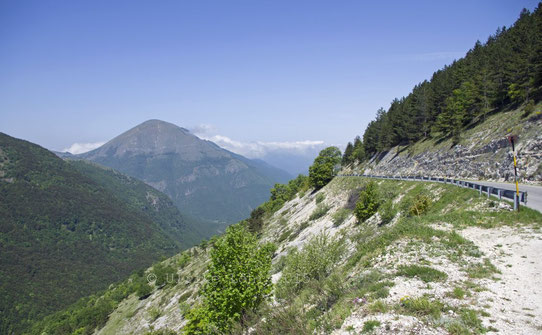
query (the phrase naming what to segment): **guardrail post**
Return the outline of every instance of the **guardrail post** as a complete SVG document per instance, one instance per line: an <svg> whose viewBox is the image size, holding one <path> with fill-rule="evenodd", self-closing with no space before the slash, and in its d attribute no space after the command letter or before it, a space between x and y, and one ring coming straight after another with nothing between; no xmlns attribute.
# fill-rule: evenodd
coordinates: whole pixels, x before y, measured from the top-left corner
<svg viewBox="0 0 542 335"><path fill-rule="evenodd" d="M488 187L487 190L487 194L488 200L490 197L491 192L492 194L492 190L493 188L492 187Z"/></svg>
<svg viewBox="0 0 542 335"><path fill-rule="evenodd" d="M514 193L514 209L515 211L519 211L519 198L517 194L518 193Z"/></svg>
<svg viewBox="0 0 542 335"><path fill-rule="evenodd" d="M502 190L500 189L497 190L498 194L499 200L502 200Z"/></svg>
<svg viewBox="0 0 542 335"><path fill-rule="evenodd" d="M482 185L479 185L479 191L481 197L482 194Z"/></svg>

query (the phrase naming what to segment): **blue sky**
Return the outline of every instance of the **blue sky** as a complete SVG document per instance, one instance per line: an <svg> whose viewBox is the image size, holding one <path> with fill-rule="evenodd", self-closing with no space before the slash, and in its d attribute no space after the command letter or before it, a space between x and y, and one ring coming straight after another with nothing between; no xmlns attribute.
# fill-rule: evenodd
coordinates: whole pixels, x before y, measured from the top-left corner
<svg viewBox="0 0 542 335"><path fill-rule="evenodd" d="M63 150L76 142L84 144L106 141L147 119L162 119L193 130L200 135L249 156L257 157L259 151L333 144L342 145L363 131L380 106L388 107L393 98L407 95L414 85L430 77L433 72L465 54L478 39L484 41L500 26L513 24L522 8L534 9L537 1L349 1L0 1L0 131L19 138L23 138L54 150Z"/></svg>

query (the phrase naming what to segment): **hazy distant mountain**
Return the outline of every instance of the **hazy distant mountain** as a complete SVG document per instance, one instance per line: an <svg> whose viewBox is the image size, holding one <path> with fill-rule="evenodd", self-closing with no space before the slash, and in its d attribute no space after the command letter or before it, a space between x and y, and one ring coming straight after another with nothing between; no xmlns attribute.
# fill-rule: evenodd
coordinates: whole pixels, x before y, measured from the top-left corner
<svg viewBox="0 0 542 335"><path fill-rule="evenodd" d="M17 333L24 323L66 306L81 297L106 288L111 283L125 277L135 270L149 265L161 257L170 255L197 242L197 236L188 228L189 224L167 196L138 180L87 162L66 162L40 146L0 133L0 297L0 334Z"/></svg>
<svg viewBox="0 0 542 335"><path fill-rule="evenodd" d="M157 120L149 120L129 130L96 149L78 156L118 170L143 181L170 196L181 212L189 214L194 217L215 222L214 231L210 231L209 235L229 224L247 217L252 209L268 199L270 189L275 183L288 181L291 176L286 172L273 167L262 161L254 161L221 148L211 141L203 140L192 134L188 130L166 122Z"/></svg>
<svg viewBox="0 0 542 335"><path fill-rule="evenodd" d="M282 152L278 151L266 153L261 159L266 162L272 165L280 168L295 176L302 174L307 175L309 168L313 163L319 152L322 148L318 147L313 149L307 150L303 152Z"/></svg>

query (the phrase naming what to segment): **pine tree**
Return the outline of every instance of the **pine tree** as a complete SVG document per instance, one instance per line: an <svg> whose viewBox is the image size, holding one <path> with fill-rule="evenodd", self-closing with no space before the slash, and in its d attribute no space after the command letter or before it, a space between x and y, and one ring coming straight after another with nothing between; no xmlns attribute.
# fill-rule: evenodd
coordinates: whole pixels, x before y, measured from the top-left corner
<svg viewBox="0 0 542 335"><path fill-rule="evenodd" d="M349 141L345 149L342 159L342 165L345 166L351 164L353 161L354 145L350 142Z"/></svg>

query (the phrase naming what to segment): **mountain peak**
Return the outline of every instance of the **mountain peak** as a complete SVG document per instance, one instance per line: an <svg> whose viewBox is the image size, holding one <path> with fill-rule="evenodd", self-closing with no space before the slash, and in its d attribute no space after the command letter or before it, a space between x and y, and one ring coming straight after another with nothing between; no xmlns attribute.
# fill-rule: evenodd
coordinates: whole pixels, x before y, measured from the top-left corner
<svg viewBox="0 0 542 335"><path fill-rule="evenodd" d="M170 154L180 154L185 160L192 161L197 161L207 157L214 158L229 157L230 153L206 141L201 140L186 129L165 121L154 119L150 119L134 127L111 140L99 148L82 155L83 158L92 159L99 157L113 156L120 157L128 156L149 155L156 156Z"/></svg>
<svg viewBox="0 0 542 335"><path fill-rule="evenodd" d="M157 119L150 119L146 121L133 128L160 128L173 130L180 130L185 133L191 133L187 129L178 126L172 123L165 121Z"/></svg>

